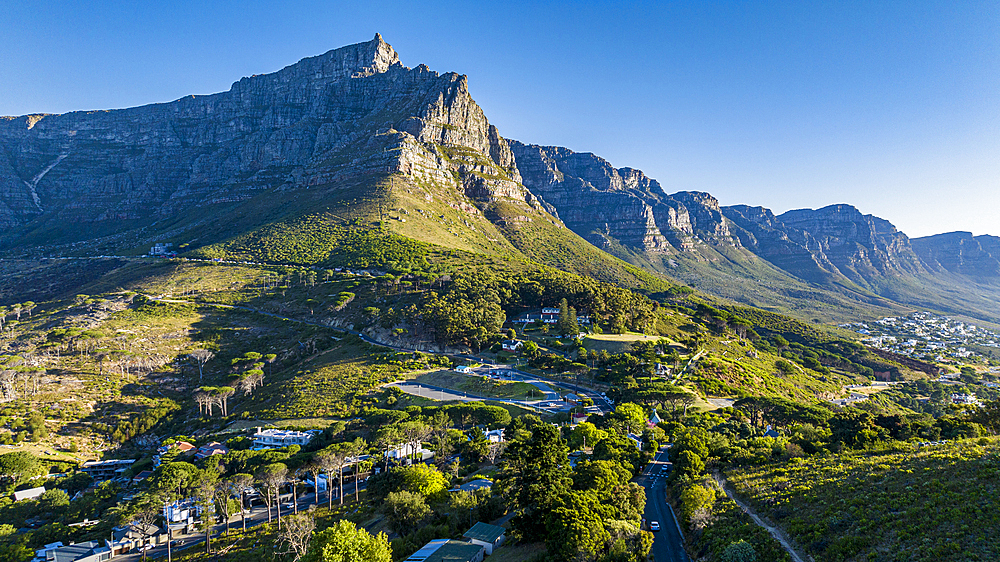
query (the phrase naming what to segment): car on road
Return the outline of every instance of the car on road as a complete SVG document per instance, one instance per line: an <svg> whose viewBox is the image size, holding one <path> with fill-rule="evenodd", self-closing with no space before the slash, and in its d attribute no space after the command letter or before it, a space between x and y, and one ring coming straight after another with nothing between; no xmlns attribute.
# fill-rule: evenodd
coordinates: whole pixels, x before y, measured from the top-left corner
<svg viewBox="0 0 1000 562"><path fill-rule="evenodd" d="M650 522L650 531L658 531L660 530L660 526L658 522L659 521L654 521Z"/></svg>

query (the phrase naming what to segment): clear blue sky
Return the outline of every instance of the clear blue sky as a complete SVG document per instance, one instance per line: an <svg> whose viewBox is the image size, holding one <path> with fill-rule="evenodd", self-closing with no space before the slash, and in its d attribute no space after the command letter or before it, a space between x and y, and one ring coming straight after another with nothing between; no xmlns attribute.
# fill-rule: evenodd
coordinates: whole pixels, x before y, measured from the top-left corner
<svg viewBox="0 0 1000 562"><path fill-rule="evenodd" d="M846 202L889 220L912 237L960 229L1000 236L1000 5L995 2L488 2L190 2L35 2L0 0L0 115L125 107L226 90L242 76L273 71L307 56L370 39L377 31L398 50L403 64L468 74L472 94L504 135L527 142L559 145L603 156L618 167L637 167L660 181L666 191L707 190L725 204L763 205L776 211Z"/></svg>

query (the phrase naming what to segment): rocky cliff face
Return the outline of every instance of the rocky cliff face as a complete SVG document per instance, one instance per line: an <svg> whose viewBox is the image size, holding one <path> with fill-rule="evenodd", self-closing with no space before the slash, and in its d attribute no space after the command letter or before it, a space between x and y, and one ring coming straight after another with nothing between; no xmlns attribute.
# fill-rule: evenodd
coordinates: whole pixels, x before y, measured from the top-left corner
<svg viewBox="0 0 1000 562"><path fill-rule="evenodd" d="M859 284L867 285L871 277L898 274L925 274L926 269L910 246L908 238L887 221L871 215L864 215L851 205L837 204L816 210L806 209L789 211L776 217L794 235L789 237L795 239L808 248L817 256L821 254L842 274Z"/></svg>
<svg viewBox="0 0 1000 562"><path fill-rule="evenodd" d="M685 192L667 195L658 182L631 168L616 169L608 161L589 153L576 153L565 148L528 145L515 141L510 142L524 186L543 201L570 229L600 247L608 248L616 244L646 252L671 252L691 250L696 240L702 238L717 244L733 245L739 243L732 237L717 201L707 193Z"/></svg>
<svg viewBox="0 0 1000 562"><path fill-rule="evenodd" d="M927 265L933 269L977 277L1000 277L1000 238L992 236L974 236L969 232L952 232L932 236L912 239L912 246L914 250Z"/></svg>
<svg viewBox="0 0 1000 562"><path fill-rule="evenodd" d="M120 110L75 112L61 115L36 115L0 118L0 227L8 229L39 221L106 222L163 218L200 205L245 200L265 190L336 189L343 179L397 173L446 181L471 199L526 198L510 148L469 95L466 77L452 73L441 75L424 67L404 68L393 49L377 35L373 40L308 58L275 73L242 78L227 92L206 96L189 96L173 102Z"/></svg>

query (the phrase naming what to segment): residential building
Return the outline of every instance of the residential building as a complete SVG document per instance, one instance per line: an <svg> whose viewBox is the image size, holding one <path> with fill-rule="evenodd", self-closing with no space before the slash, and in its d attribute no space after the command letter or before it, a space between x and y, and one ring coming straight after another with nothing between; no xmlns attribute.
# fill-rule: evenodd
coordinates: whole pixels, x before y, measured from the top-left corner
<svg viewBox="0 0 1000 562"><path fill-rule="evenodd" d="M512 351L516 351L523 346L523 342L516 340L504 340L502 343L503 350Z"/></svg>
<svg viewBox="0 0 1000 562"><path fill-rule="evenodd" d="M657 424L662 422L662 419L658 415L658 413L654 407L652 415L649 419L648 424L649 427L655 427Z"/></svg>
<svg viewBox="0 0 1000 562"><path fill-rule="evenodd" d="M195 455L195 460L200 460L217 455L223 455L229 452L228 448L218 442L212 442L199 447Z"/></svg>
<svg viewBox="0 0 1000 562"><path fill-rule="evenodd" d="M422 459L425 451L421 444L417 444L415 448L412 444L407 443L389 451L387 455L390 459L400 459L410 457L417 455Z"/></svg>
<svg viewBox="0 0 1000 562"><path fill-rule="evenodd" d="M584 412L575 412L571 414L571 418L570 423L575 426L580 423L587 421L589 414Z"/></svg>
<svg viewBox="0 0 1000 562"><path fill-rule="evenodd" d="M111 559L112 554L110 549L96 541L89 541L55 548L44 552L46 562L100 562Z"/></svg>
<svg viewBox="0 0 1000 562"><path fill-rule="evenodd" d="M149 470L144 470L146 471L142 471L134 476L131 481L132 485L135 485L152 475L153 472Z"/></svg>
<svg viewBox="0 0 1000 562"><path fill-rule="evenodd" d="M171 243L157 243L150 249L149 255L153 256L162 255L166 255L172 253L171 249L174 245Z"/></svg>
<svg viewBox="0 0 1000 562"><path fill-rule="evenodd" d="M485 436L488 441L492 443L502 443L505 441L504 436L504 428L493 430L485 432Z"/></svg>
<svg viewBox="0 0 1000 562"><path fill-rule="evenodd" d="M177 441L172 443L160 446L153 458L153 467L158 468L161 462L161 457L175 448L178 452L178 456L187 454L198 449L192 444L185 441Z"/></svg>
<svg viewBox="0 0 1000 562"><path fill-rule="evenodd" d="M470 492L474 492L480 489L488 489L492 487L493 482L485 479L476 479L461 485L452 488L448 491L454 492L463 491Z"/></svg>
<svg viewBox="0 0 1000 562"><path fill-rule="evenodd" d="M457 366L454 371L465 374L469 374L473 372L472 368L473 367L461 365L463 366Z"/></svg>
<svg viewBox="0 0 1000 562"><path fill-rule="evenodd" d="M979 405L979 400L975 394L952 394L951 396L953 404L960 405Z"/></svg>
<svg viewBox="0 0 1000 562"><path fill-rule="evenodd" d="M33 500L41 496L46 490L43 486L29 489L17 491L13 493L14 501Z"/></svg>
<svg viewBox="0 0 1000 562"><path fill-rule="evenodd" d="M495 549L501 546L505 540L506 529L502 527L482 522L477 522L473 527L463 534L463 537L467 539L473 544L482 545L485 549L486 555L491 555Z"/></svg>
<svg viewBox="0 0 1000 562"><path fill-rule="evenodd" d="M115 460L87 461L82 465L81 470L89 475L96 481L102 481L114 478L119 476L131 467L136 461L133 459L113 459Z"/></svg>
<svg viewBox="0 0 1000 562"><path fill-rule="evenodd" d="M311 431L307 432L303 432L291 430L270 429L264 430L258 427L256 432L253 437L254 449L264 449L286 447L292 445L307 445L316 432Z"/></svg>

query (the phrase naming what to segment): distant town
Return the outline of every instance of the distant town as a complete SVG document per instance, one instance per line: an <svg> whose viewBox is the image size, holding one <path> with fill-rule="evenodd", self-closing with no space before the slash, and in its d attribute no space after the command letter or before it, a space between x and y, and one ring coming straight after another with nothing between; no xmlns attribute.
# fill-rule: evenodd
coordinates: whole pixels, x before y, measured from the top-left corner
<svg viewBox="0 0 1000 562"><path fill-rule="evenodd" d="M972 324L925 312L916 312L904 317L888 317L872 322L857 322L839 325L864 336L861 342L870 347L925 361L933 361L941 363L955 363L986 358L974 347L990 347L1000 349L1000 335Z"/></svg>

